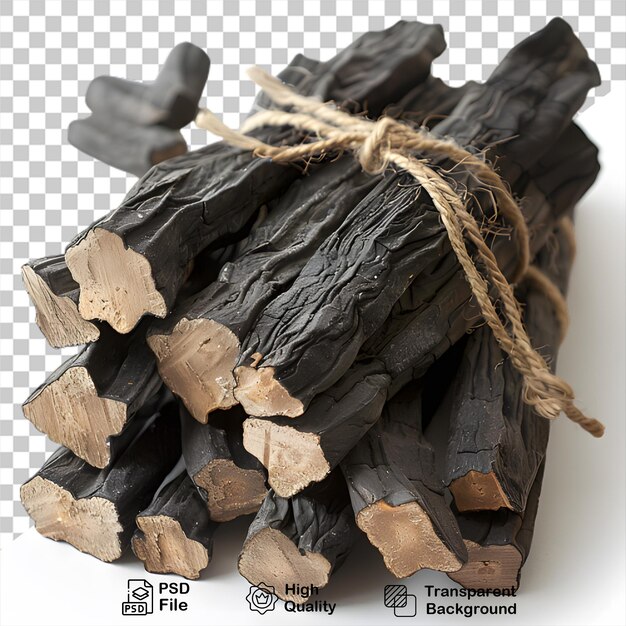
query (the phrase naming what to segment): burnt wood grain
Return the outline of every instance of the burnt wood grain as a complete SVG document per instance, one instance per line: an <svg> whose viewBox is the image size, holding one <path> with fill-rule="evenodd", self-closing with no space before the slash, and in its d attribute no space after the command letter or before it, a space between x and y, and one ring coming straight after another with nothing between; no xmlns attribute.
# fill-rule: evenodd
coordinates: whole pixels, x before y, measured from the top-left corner
<svg viewBox="0 0 626 626"><path fill-rule="evenodd" d="M257 512L267 493L265 482L265 470L259 461L243 447L242 423L246 416L239 406L227 411L215 412L210 424L202 424L192 418L185 409L181 406L182 438L183 455L188 472L206 503L211 519L218 522L228 521L240 516Z"/></svg>
<svg viewBox="0 0 626 626"><path fill-rule="evenodd" d="M149 504L156 490L180 457L180 426L175 402L170 402L161 407L147 426L106 469L93 468L66 448L59 448L37 473L21 487L21 500L39 532L49 538L68 542L80 551L90 554L104 561L113 561L119 558L129 544L134 531L136 515Z"/></svg>
<svg viewBox="0 0 626 626"><path fill-rule="evenodd" d="M350 367L363 343L370 338L392 312L395 303L413 282L421 285L422 273L453 255L446 232L431 199L417 190L408 173L390 173L351 213L338 230L311 257L292 286L266 307L246 341L236 374L239 386L234 394L249 414L259 416L280 414L294 417L302 414L314 396L330 386ZM558 19L514 48L485 84L473 86L450 115L432 129L436 135L449 137L472 150L484 149L506 182L512 185L541 158L568 125L591 87L599 83L598 71L568 24ZM494 215L490 196L477 186L470 172L443 161L436 162L459 188L465 190L475 210L479 207L479 220Z"/></svg>
<svg viewBox="0 0 626 626"><path fill-rule="evenodd" d="M545 457L549 433L549 421L540 417L524 401L523 379L500 348L488 327L477 328L468 340L457 379L451 393L450 424L446 479L460 511L507 508L519 512L523 511L536 474ZM517 296L523 307L525 325L534 345L549 362L552 370L556 367L556 358L563 328L552 301L538 284L523 279L517 289ZM565 294L574 254L570 228L562 224L552 235L539 253L534 265L551 280L561 293Z"/></svg>
<svg viewBox="0 0 626 626"><path fill-rule="evenodd" d="M183 280L184 267L200 250L240 230L258 208L285 190L300 175L297 167L280 165L219 142L151 169L131 190L119 208L95 223L71 243L66 252L66 260L74 278L81 286L79 309L83 317L105 319L120 332L128 332L145 313L163 318L170 310ZM440 27L401 22L386 31L366 34L331 60L320 64L311 73L305 73L297 87L301 94L339 101L349 100L364 106L375 116L378 112L377 101L388 103L398 100L429 73L431 62L445 47ZM299 136L294 130L264 127L251 133L268 143L296 142ZM131 290L136 293L132 306L124 295ZM116 259L124 264L125 272L118 272Z"/></svg>
<svg viewBox="0 0 626 626"><path fill-rule="evenodd" d="M24 402L23 410L26 417L52 440L68 448L78 456L96 467L104 467L109 463L111 455L111 440L122 433L136 412L158 391L163 384L158 374L154 357L145 342L146 324L142 324L133 334L121 335L104 325L101 326L100 339L66 361L45 380Z"/></svg>
<svg viewBox="0 0 626 626"><path fill-rule="evenodd" d="M144 564L146 570L155 573L175 573L190 579L197 579L210 562L212 556L214 535L219 525L210 520L205 502L187 472L183 470L169 482L162 486L150 505L136 516L137 528L132 538L131 546L134 553Z"/></svg>
<svg viewBox="0 0 626 626"><path fill-rule="evenodd" d="M309 598L299 590L313 585L320 589L327 585L330 577L344 561L352 546L355 530L354 521L345 485L339 474L334 474L319 485L290 499L284 499L270 491L257 515L251 524L238 561L239 572L253 585L265 584L273 587L278 597L301 604Z"/></svg>

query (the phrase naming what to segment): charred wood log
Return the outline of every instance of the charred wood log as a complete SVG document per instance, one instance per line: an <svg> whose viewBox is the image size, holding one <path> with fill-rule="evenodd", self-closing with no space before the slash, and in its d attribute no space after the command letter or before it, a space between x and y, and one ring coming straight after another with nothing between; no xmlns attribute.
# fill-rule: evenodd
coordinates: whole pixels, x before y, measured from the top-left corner
<svg viewBox="0 0 626 626"><path fill-rule="evenodd" d="M83 119L73 121L68 128L68 141L79 150L113 167L133 174L138 177L143 176L151 167L168 159L185 154L187 150L187 143L180 132L159 126L138 126L121 118L102 114L96 114Z"/></svg>
<svg viewBox="0 0 626 626"><path fill-rule="evenodd" d="M202 249L240 230L258 208L285 190L298 175L296 167L286 167L231 147L220 142L152 169L130 192L119 208L94 224L70 244L66 252L66 260L73 277L81 286L79 312L87 319L104 319L120 332L128 332L145 313L163 318L170 310L183 281L184 267ZM363 104L367 101L373 115L378 113L376 101L386 104L398 100L429 73L431 62L445 47L440 27L402 22L386 31L367 34L326 63L319 64L298 86L300 93L341 102L348 99ZM263 128L255 131L255 135L270 143L298 140L298 133L290 129Z"/></svg>
<svg viewBox="0 0 626 626"><path fill-rule="evenodd" d="M463 513L454 510L468 553L468 560L461 569L447 575L467 589L518 589L520 581L521 570L530 552L543 479L545 464L545 459L539 467L527 499L525 509L521 512L515 512L508 509Z"/></svg>
<svg viewBox="0 0 626 626"><path fill-rule="evenodd" d="M100 334L100 324L84 320L78 312L79 285L74 281L62 255L58 255L31 261L22 267L22 276L25 287L36 310L36 323L50 345L56 348L90 343L97 340Z"/></svg>
<svg viewBox="0 0 626 626"><path fill-rule="evenodd" d="M206 505L186 471L182 472L161 488L152 503L136 517L137 529L132 538L132 551L144 564L146 570L153 573L175 573L190 579L198 579L201 571L208 566L212 556L214 534L218 525L210 521Z"/></svg>
<svg viewBox="0 0 626 626"><path fill-rule="evenodd" d="M36 529L43 535L54 540L66 541L79 550L105 561L113 561L119 558L129 544L134 531L136 515L148 505L160 484L173 467L180 455L180 427L175 403L169 403L162 407L140 435L105 469L95 469L66 448L59 448L35 476L21 487L21 500L27 512L34 521Z"/></svg>
<svg viewBox="0 0 626 626"><path fill-rule="evenodd" d="M479 319L467 282L454 257L447 255L408 289L394 306L390 317L364 346L357 360L335 385L316 397L300 418L249 418L244 428L244 444L268 469L269 483L280 495L287 496L322 478L335 467L379 417L385 398L392 396L408 382L421 377L454 346ZM577 127L571 126L559 139L541 163L530 171L537 172L536 181L528 176L523 176L513 190L526 198L524 212L528 220L532 256L544 244L558 216L570 210L592 183L598 171L597 150ZM506 267L511 269L515 261L515 247L499 236L493 245Z"/></svg>
<svg viewBox="0 0 626 626"><path fill-rule="evenodd" d="M301 604L309 598L300 591L313 585L319 588L326 586L332 573L343 563L351 548L355 529L345 485L339 475L332 475L327 481L290 499L284 499L270 491L250 527L238 561L239 572L253 585L265 584L273 587L278 597Z"/></svg>
<svg viewBox="0 0 626 626"><path fill-rule="evenodd" d="M422 434L422 391L418 382L410 385L386 405L381 418L354 448L341 464L350 493L357 524L367 535L370 542L379 550L389 571L399 578L407 577L424 568L448 572L458 570L467 559L467 552L454 517L445 500L442 480L436 471L434 450Z"/></svg>
<svg viewBox="0 0 626 626"><path fill-rule="evenodd" d="M415 185L407 173L388 174L375 190L358 205L335 234L328 238L306 265L291 287L266 307L246 341L236 374L238 385L235 395L249 414L257 416L284 415L294 417L301 415L313 397L334 383L351 365L365 341L371 337L393 310L394 305L413 281L420 286L423 272L453 256L444 226L430 198L415 194ZM486 150L486 155L497 162L499 172L511 186L538 161L565 129L590 88L599 81L597 69L565 21L553 20L546 28L516 46L484 85L475 85L447 119L433 129L438 136L449 136L463 145ZM473 182L471 173L460 167L452 168L444 159L438 163L459 188L468 190L468 198L488 219L493 210L491 198ZM529 108L536 113L532 116L526 115ZM510 140L493 146L494 141Z"/></svg>
<svg viewBox="0 0 626 626"><path fill-rule="evenodd" d="M322 242L339 227L349 212L378 182L379 178L364 173L351 157L343 157L328 167L315 170L309 177L295 182L283 196L268 205L269 215L259 228L253 229L247 243L235 260L224 267L219 280L183 306L178 306L164 322L153 324L148 342L156 354L161 376L170 389L180 397L195 418L204 423L212 410L228 408L236 403L233 392L235 381L233 371L240 356L241 344L265 305L287 288ZM403 101L402 106L422 111L420 115L413 113L412 119L421 123L427 115L447 115L460 99L467 88L452 89L430 75L423 85L414 88Z"/></svg>
<svg viewBox="0 0 626 626"><path fill-rule="evenodd" d="M91 81L85 96L86 104L94 114L103 114L110 119L123 119L137 126L152 126L157 125L177 130L190 123L195 118L198 108L198 104L208 77L210 65L210 59L202 49L188 42L183 42L174 47L168 56L155 81L148 83L137 82L110 76L100 76Z"/></svg>
<svg viewBox="0 0 626 626"><path fill-rule="evenodd" d="M377 364L362 363L358 367L354 367L335 385L317 397L302 417L297 420L281 417L262 419L249 417L244 423L244 446L268 469L268 482L277 494L283 497L293 496L312 483L322 481L379 418L387 396L387 389L390 383L389 377L381 373Z"/></svg>
<svg viewBox="0 0 626 626"><path fill-rule="evenodd" d="M239 407L216 414L211 424L201 424L192 418L186 410L181 407L182 435L182 450L188 473L204 499L211 519L217 522L229 521L239 516L257 512L267 494L264 469L260 462L243 447L242 425L245 415Z"/></svg>
<svg viewBox="0 0 626 626"><path fill-rule="evenodd" d="M172 50L156 80L152 83L138 83L108 76L101 76L91 82L86 95L86 103L93 112L90 117L72 122L68 129L68 141L78 149L112 166L139 176L143 175L154 165L187 152L186 142L178 130L193 120L197 112L199 99L208 75L210 62L208 56L199 48L190 43L181 43Z"/></svg>
<svg viewBox="0 0 626 626"><path fill-rule="evenodd" d="M450 431L447 458L446 480L459 511L507 508L517 512L524 512L527 498L539 467L544 460L549 434L549 422L539 416L524 402L523 381L495 340L489 328L481 327L470 336L462 360L462 366L451 394ZM524 304L524 320L530 337L554 369L560 340L565 329L559 311L541 283L531 280L532 274L518 286L518 299ZM565 293L573 259L573 237L569 220L553 234L539 254L534 266L546 276L561 294Z"/></svg>
<svg viewBox="0 0 626 626"><path fill-rule="evenodd" d="M196 419L205 423L211 411L228 408L236 404L233 392L235 381L233 371L240 354L240 346L263 307L290 283L321 242L341 224L345 216L376 184L377 179L363 172L351 157L333 162L332 166L315 169L310 176L295 182L281 198L268 204L268 216L259 227L253 229L244 250L234 261L225 265L217 282L210 285L186 305L179 307L162 323L153 325L148 341L157 358L160 374L170 389L180 397Z"/></svg>
<svg viewBox="0 0 626 626"><path fill-rule="evenodd" d="M100 339L66 361L47 378L45 382L30 395L23 405L24 414L35 427L45 433L51 440L68 448L81 459L96 467L103 468L110 462L112 441L124 431L133 416L158 391L162 384L158 374L154 357L145 342L146 323L130 335L120 335L102 324Z"/></svg>

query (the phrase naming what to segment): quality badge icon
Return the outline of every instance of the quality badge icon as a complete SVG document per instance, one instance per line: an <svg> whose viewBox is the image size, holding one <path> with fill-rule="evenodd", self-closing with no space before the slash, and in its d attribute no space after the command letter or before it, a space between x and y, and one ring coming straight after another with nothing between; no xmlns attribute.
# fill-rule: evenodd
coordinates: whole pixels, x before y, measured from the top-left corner
<svg viewBox="0 0 626 626"><path fill-rule="evenodd" d="M262 615L270 611L274 610L277 600L274 587L261 582L257 585L251 586L246 599L249 605L250 610L257 612Z"/></svg>

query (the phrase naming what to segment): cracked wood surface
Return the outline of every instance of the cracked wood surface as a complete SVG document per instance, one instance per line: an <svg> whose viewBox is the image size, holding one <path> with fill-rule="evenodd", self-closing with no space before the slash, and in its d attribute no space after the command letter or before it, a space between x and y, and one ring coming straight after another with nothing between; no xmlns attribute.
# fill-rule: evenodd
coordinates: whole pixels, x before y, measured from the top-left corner
<svg viewBox="0 0 626 626"><path fill-rule="evenodd" d="M212 557L213 538L218 525L210 520L205 502L187 473L184 469L180 474L163 486L148 507L139 513L136 518L137 528L132 538L132 550L143 563L146 570L153 573L175 573L190 579L198 579L201 571L207 567Z"/></svg>
<svg viewBox="0 0 626 626"><path fill-rule="evenodd" d="M446 481L454 497L457 508L462 511L507 508L519 512L523 511L536 474L545 457L550 427L549 421L539 416L524 402L523 380L498 345L489 329L483 326L475 331L468 340L456 384L451 392L450 433L447 456ZM519 299L523 306L525 324L534 346L538 348L554 370L561 336L563 330L551 299L534 282L522 281L517 290ZM573 243L568 227L563 225L556 229L537 256L535 264L553 283L565 295L573 260Z"/></svg>
<svg viewBox="0 0 626 626"><path fill-rule="evenodd" d="M160 408L151 421L138 437L128 445L106 469L93 468L66 448L59 448L37 473L22 486L20 492L22 502L40 534L55 540L66 541L79 550L105 561L117 560L129 544L135 528L135 516L150 503L155 492L180 457L180 427L175 407L172 402Z"/></svg>
<svg viewBox="0 0 626 626"><path fill-rule="evenodd" d="M202 249L240 231L260 206L280 194L298 177L298 168L280 165L219 142L154 167L133 187L119 208L95 223L67 247L66 260L74 278L81 286L79 307L84 317L105 319L120 332L129 332L144 313L164 317L170 310L183 281L184 268ZM289 77L302 94L340 102L350 100L378 116L380 107L400 99L430 71L430 62L444 50L445 44L440 27L412 22L401 22L381 33L367 33L328 62L317 64L311 72L290 72ZM289 129L263 128L250 133L270 143L298 141L299 133ZM116 270L117 247L108 239L118 239L132 263L123 273ZM118 297L125 292L136 291L134 299Z"/></svg>
<svg viewBox="0 0 626 626"><path fill-rule="evenodd" d="M363 343L380 327L411 283L421 284L421 274L452 256L447 234L430 199L418 193L408 173L388 173L375 190L356 207L338 231L328 238L306 265L291 287L268 305L247 338L236 376L246 381L246 392L240 389L235 395L250 415L261 416L279 414L282 407L288 405L282 414L293 417L302 414L314 396L330 386L350 367ZM564 20L553 20L549 25L514 48L485 84L472 87L449 117L434 127L434 134L448 136L473 149L486 149L487 158L497 159L498 169L506 181L513 185L546 153L568 125L591 87L598 82L597 68ZM447 176L474 197L487 218L492 210L491 199L462 168L448 169ZM272 392L264 402L261 397L268 387ZM450 168L443 158L438 165ZM423 296L431 299L435 292Z"/></svg>
<svg viewBox="0 0 626 626"><path fill-rule="evenodd" d="M122 336L103 324L100 339L66 361L45 380L27 399L23 405L24 414L35 427L46 434L51 440L68 448L92 465L101 468L109 463L115 439L123 434L136 413L156 394L162 385L153 355L145 343L146 324L144 324L131 334Z"/></svg>
<svg viewBox="0 0 626 626"><path fill-rule="evenodd" d="M354 521L345 485L340 475L335 474L313 488L290 499L284 499L270 491L250 527L238 561L239 572L253 585L263 583L274 587L279 598L301 604L309 598L296 591L287 593L285 585L316 586L320 588L326 586L331 576L345 560L352 546L355 530Z"/></svg>

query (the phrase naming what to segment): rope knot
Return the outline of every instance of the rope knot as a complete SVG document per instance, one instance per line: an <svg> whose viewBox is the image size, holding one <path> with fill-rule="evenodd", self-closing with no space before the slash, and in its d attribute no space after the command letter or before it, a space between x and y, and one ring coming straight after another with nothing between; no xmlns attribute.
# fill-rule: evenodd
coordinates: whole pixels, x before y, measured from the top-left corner
<svg viewBox="0 0 626 626"><path fill-rule="evenodd" d="M518 244L518 266L512 281L520 279L526 272L529 262L529 244L528 229L521 210L507 185L493 167L450 139L444 139L386 117L373 121L341 111L334 105L301 95L257 67L248 73L274 102L291 110L271 110L260 112L249 118L240 131L230 130L207 110L201 110L196 119L197 125L220 136L233 145L253 151L258 157L268 157L279 162L288 162L350 150L356 155L364 170L371 174L381 173L390 163L406 171L429 196L448 234L450 243L483 316L501 347L511 358L515 367L524 379L526 401L543 417L553 420L562 410L573 421L595 436L601 436L604 428L600 422L584 415L573 403L573 392L567 383L552 373L545 361L532 345L523 323L521 311L511 284L504 275L493 252L486 241L485 233L470 210L467 199L441 175L433 162L432 155L442 156L468 169L482 189L491 195L494 217L500 214L512 226L512 236ZM272 146L244 133L255 127L288 125L318 139L292 145ZM431 158L416 159L415 153L430 154ZM496 301L500 302L500 311L496 306ZM475 252L470 252L469 243Z"/></svg>
<svg viewBox="0 0 626 626"><path fill-rule="evenodd" d="M390 117L384 116L373 124L370 131L365 137L360 147L357 151L357 156L360 163L365 171L371 174L378 174L383 172L387 167L389 163L389 153L391 149L399 149L392 142L394 135L393 131L399 124Z"/></svg>

